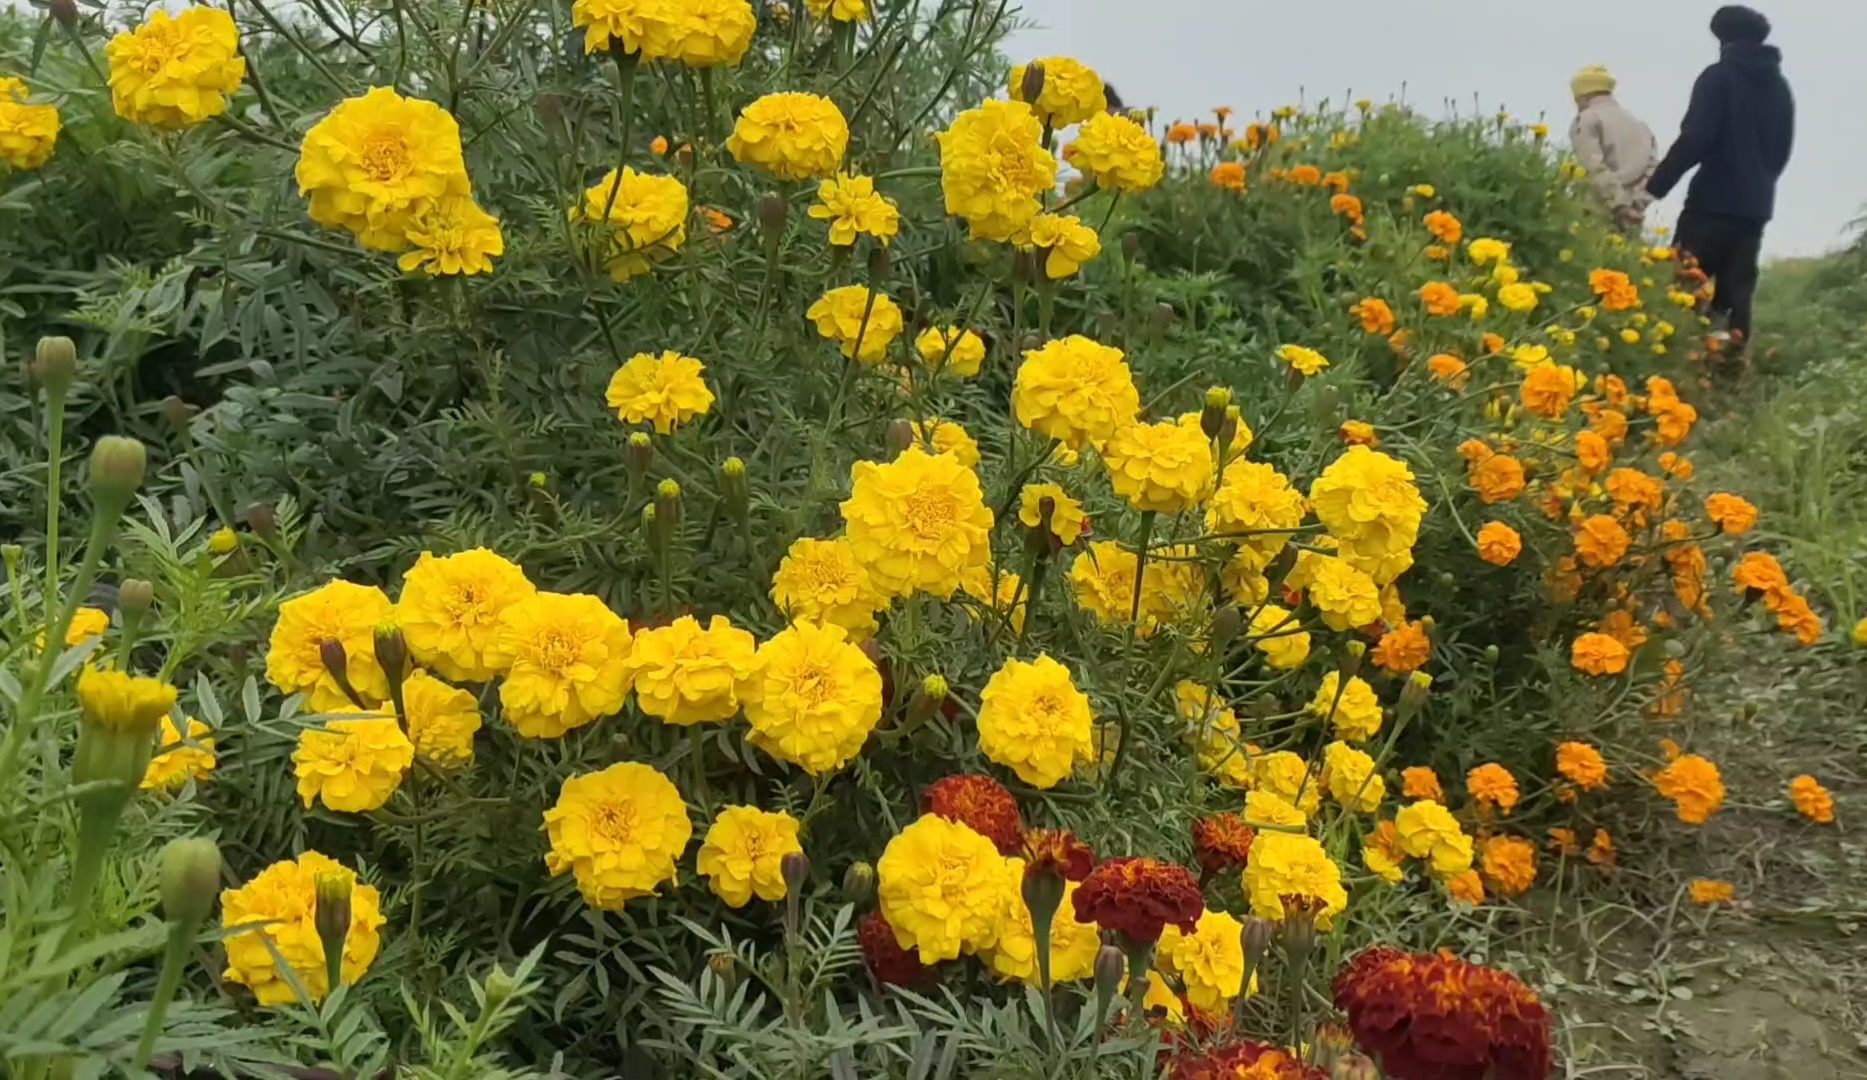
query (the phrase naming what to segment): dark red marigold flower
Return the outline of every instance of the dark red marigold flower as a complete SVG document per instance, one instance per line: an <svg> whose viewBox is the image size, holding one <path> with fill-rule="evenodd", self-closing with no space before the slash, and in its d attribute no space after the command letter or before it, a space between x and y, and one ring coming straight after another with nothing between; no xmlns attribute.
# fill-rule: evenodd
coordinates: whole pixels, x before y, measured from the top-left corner
<svg viewBox="0 0 1867 1080"><path fill-rule="evenodd" d="M1192 873L1183 867L1148 857L1111 858L1093 869L1072 896L1078 922L1092 922L1106 930L1116 931L1135 941L1149 944L1157 941L1166 925L1173 924L1186 933L1193 933L1204 906L1201 890Z"/></svg>
<svg viewBox="0 0 1867 1080"><path fill-rule="evenodd" d="M892 928L878 910L870 912L858 922L857 935L866 965L879 985L911 987L931 982L936 968L922 963L916 952L903 948L899 943Z"/></svg>
<svg viewBox="0 0 1867 1080"><path fill-rule="evenodd" d="M1533 991L1512 975L1443 954L1409 954L1378 946L1355 957L1337 974L1332 987L1335 1004L1345 1013L1358 1045L1375 1057L1392 1080L1484 1080L1504 1077L1541 1080L1551 1071L1551 1018Z"/></svg>
<svg viewBox="0 0 1867 1080"><path fill-rule="evenodd" d="M1017 856L1022 852L1024 829L1020 811L1015 799L1003 785L989 776L969 774L944 777L928 788L923 799L925 810L953 822L966 825L993 842L1003 856Z"/></svg>
<svg viewBox="0 0 1867 1080"><path fill-rule="evenodd" d="M1231 812L1222 812L1195 821L1191 827L1195 856L1207 881L1225 871L1242 869L1246 864L1255 833L1245 822L1241 815Z"/></svg>
<svg viewBox="0 0 1867 1080"><path fill-rule="evenodd" d="M1246 1041L1208 1049L1204 1053L1175 1055L1168 1076L1170 1080L1320 1080L1328 1080L1327 1075L1320 1069L1305 1063L1289 1051L1263 1043Z"/></svg>
<svg viewBox="0 0 1867 1080"><path fill-rule="evenodd" d="M1071 881L1081 882L1091 871L1095 863L1095 856L1092 849L1068 829L1027 829L1024 834L1022 851L1025 862L1025 874L1050 873Z"/></svg>

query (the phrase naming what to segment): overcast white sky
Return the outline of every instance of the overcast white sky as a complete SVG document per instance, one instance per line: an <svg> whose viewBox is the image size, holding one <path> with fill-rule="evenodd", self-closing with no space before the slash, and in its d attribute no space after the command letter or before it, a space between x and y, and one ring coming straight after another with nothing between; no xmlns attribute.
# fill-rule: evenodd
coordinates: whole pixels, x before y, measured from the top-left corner
<svg viewBox="0 0 1867 1080"><path fill-rule="evenodd" d="M1706 26L1717 4L1700 0L1571 0L1533 6L1457 3L1441 0L1020 0L1026 20L1038 25L1015 34L1006 48L1014 62L1045 55L1070 55L1096 68L1130 106L1158 105L1165 117L1195 119L1217 105L1231 105L1246 117L1298 99L1399 96L1438 114L1449 96L1468 112L1475 92L1490 112L1500 106L1527 120L1542 112L1559 136L1574 114L1567 81L1577 67L1603 63L1620 79L1619 100L1652 126L1664 149L1676 131L1697 72L1717 58L1717 44ZM1777 217L1766 234L1765 252L1777 256L1815 254L1832 247L1867 204L1867 140L1860 121L1867 104L1867 0L1758 0L1752 4L1770 18L1799 107L1796 149L1779 191ZM1653 213L1654 223L1671 224L1685 184Z"/></svg>

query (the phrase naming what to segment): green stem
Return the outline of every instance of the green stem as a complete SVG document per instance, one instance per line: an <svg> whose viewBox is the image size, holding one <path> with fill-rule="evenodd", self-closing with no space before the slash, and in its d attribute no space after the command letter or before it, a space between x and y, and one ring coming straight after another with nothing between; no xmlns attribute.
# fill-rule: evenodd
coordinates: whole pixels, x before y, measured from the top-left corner
<svg viewBox="0 0 1867 1080"><path fill-rule="evenodd" d="M147 1067L162 1027L167 1008L179 987L189 949L199 925L173 921L170 926L163 964L133 1061L132 1073L139 1073Z"/></svg>
<svg viewBox="0 0 1867 1080"><path fill-rule="evenodd" d="M48 389L49 428L47 454L45 583L41 599L42 611L46 623L48 655L62 647L62 632L56 640L51 637L51 622L59 595L58 580L60 557L60 517L62 505L62 485L63 439L66 392L61 388L56 390Z"/></svg>
<svg viewBox="0 0 1867 1080"><path fill-rule="evenodd" d="M704 754L705 736L702 726L697 723L689 726L690 740L690 756L694 772L696 798L705 815L710 819L714 813L710 795Z"/></svg>
<svg viewBox="0 0 1867 1080"><path fill-rule="evenodd" d="M36 723L38 707L60 653L66 632L76 612L79 598L87 594L96 575L103 551L114 534L123 506L100 505L95 508L91 533L70 598L61 608L59 618L46 628L47 643L32 681L20 699L15 722L9 727L5 741L0 746L0 786L8 783L29 729Z"/></svg>
<svg viewBox="0 0 1867 1080"><path fill-rule="evenodd" d="M620 143L615 179L609 191L601 221L607 226L621 187L623 170L628 159L633 120L633 85L640 65L641 55L637 52L620 54L616 59L619 79L618 98L620 113ZM606 249L605 258L606 263L608 254Z"/></svg>

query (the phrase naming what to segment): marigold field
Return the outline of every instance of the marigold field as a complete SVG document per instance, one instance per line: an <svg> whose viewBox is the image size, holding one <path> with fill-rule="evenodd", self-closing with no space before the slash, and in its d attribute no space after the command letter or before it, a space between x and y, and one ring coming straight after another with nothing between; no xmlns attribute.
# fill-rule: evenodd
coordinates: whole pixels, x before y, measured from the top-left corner
<svg viewBox="0 0 1867 1080"><path fill-rule="evenodd" d="M1190 120L1112 106L1101 77L1077 58L1002 56L1007 0L641 0L244 3L143 12L62 1L0 19L0 342L0 453L7 600L0 626L1 1055L9 1075L545 1077L1168 1077L1174 1080L1509 1080L1592 1073L1549 978L1569 912L1712 924L1748 898L1713 875L1657 889L1647 856L1707 843L1734 806L1790 837L1824 837L1845 822L1850 765L1787 754L1762 766L1768 793L1733 795L1720 726L1733 681L1856 664L1867 633L1853 571L1834 576L1772 492L1701 444L1730 361L1703 332L1709 284L1659 236L1617 234L1544 127L1501 114L1436 119L1389 101L1245 103Z"/></svg>

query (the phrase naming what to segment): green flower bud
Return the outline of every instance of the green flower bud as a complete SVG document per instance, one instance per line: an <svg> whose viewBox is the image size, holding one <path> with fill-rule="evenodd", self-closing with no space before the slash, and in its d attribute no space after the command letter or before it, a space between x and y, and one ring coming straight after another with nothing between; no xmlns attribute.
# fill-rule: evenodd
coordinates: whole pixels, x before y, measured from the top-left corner
<svg viewBox="0 0 1867 1080"><path fill-rule="evenodd" d="M46 388L48 397L61 399L68 390L77 373L77 361L75 345L70 338L49 336L39 339L31 366L34 377Z"/></svg>
<svg viewBox="0 0 1867 1080"><path fill-rule="evenodd" d="M342 983L341 964L345 944L352 921L352 877L346 873L331 872L320 874L316 880L316 903L314 911L314 927L324 951L327 968L327 979L333 991Z"/></svg>
<svg viewBox="0 0 1867 1080"><path fill-rule="evenodd" d="M211 911L220 888L222 859L219 848L213 840L204 838L178 838L169 842L163 849L161 871L161 898L163 914L169 921L186 926L199 926Z"/></svg>
<svg viewBox="0 0 1867 1080"><path fill-rule="evenodd" d="M90 459L91 486L96 497L107 505L125 506L144 480L147 464L147 450L138 439L110 435L99 438L95 444Z"/></svg>
<svg viewBox="0 0 1867 1080"><path fill-rule="evenodd" d="M1035 106L1041 96L1046 80L1046 72L1042 62L1034 60L1026 66L1021 80L1019 100Z"/></svg>
<svg viewBox="0 0 1867 1080"><path fill-rule="evenodd" d="M145 579L125 579L118 587L118 604L127 617L139 617L148 611L153 602L153 585Z"/></svg>
<svg viewBox="0 0 1867 1080"><path fill-rule="evenodd" d="M876 872L873 866L865 861L859 861L850 865L844 875L842 882L842 893L844 898L851 903L859 906L867 903L874 895L876 883Z"/></svg>

